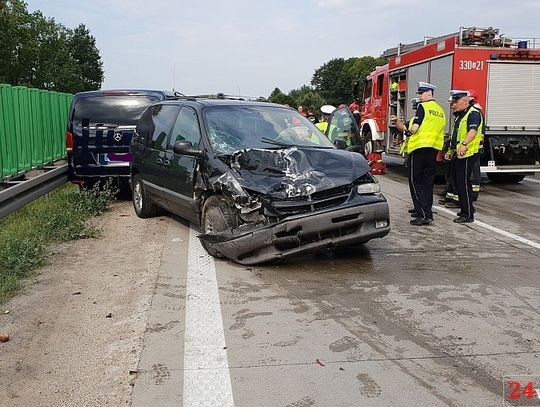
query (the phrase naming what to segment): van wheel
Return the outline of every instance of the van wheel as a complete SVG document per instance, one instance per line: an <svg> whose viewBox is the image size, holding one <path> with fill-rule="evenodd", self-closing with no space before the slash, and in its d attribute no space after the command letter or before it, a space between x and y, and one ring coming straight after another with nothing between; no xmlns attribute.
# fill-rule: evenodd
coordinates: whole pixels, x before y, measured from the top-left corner
<svg viewBox="0 0 540 407"><path fill-rule="evenodd" d="M222 232L228 230L238 228L238 219L233 203L219 195L212 195L205 201L202 212L201 221L201 225L203 234L209 234ZM201 242L206 251L212 256L218 258L223 258L224 256L217 250L203 240L202 238Z"/></svg>
<svg viewBox="0 0 540 407"><path fill-rule="evenodd" d="M138 217L143 218L148 218L153 217L158 215L159 211L159 207L150 201L147 195L143 185L142 180L139 174L138 174L133 177L132 182L133 187L132 196L133 205L136 213Z"/></svg>
<svg viewBox="0 0 540 407"><path fill-rule="evenodd" d="M371 130L369 130L365 132L363 136L364 152L365 157L366 157L373 152L373 143Z"/></svg>

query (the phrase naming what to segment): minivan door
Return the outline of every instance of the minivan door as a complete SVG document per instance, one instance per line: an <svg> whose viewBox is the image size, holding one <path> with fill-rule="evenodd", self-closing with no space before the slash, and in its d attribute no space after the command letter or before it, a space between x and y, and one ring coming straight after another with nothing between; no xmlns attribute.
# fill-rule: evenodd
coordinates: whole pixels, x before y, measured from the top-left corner
<svg viewBox="0 0 540 407"><path fill-rule="evenodd" d="M152 195L152 199L162 207L168 208L165 193L167 178L169 176L170 158L167 154L167 144L170 133L181 106L159 104L152 107L140 118L149 124L150 128L148 132L150 137L146 140L140 159L135 157L137 166L141 174L145 190Z"/></svg>
<svg viewBox="0 0 540 407"><path fill-rule="evenodd" d="M348 151L363 152L363 144L360 131L357 120L355 117L346 106L344 106L334 111L331 116L330 119L326 134L330 141L334 142L337 137L346 141Z"/></svg>
<svg viewBox="0 0 540 407"><path fill-rule="evenodd" d="M165 157L169 165L167 167L167 175L164 180L165 193L169 209L178 214L195 222L198 222L198 215L193 206L194 198L194 184L197 170L198 158L192 156L175 154L173 151L174 144L178 141L190 141L195 149L199 148L201 141L201 133L200 124L196 111L192 108L187 106L183 106L177 118L170 136Z"/></svg>

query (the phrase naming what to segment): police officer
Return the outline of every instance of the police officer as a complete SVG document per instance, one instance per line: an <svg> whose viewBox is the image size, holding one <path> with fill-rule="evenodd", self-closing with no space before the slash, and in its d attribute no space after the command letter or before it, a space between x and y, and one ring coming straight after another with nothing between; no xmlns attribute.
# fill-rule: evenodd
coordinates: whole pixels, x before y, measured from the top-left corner
<svg viewBox="0 0 540 407"><path fill-rule="evenodd" d="M411 224L419 226L432 224L433 219L432 207L433 201L433 189L437 163L436 159L438 152L442 149L444 141L444 131L446 124L446 119L443 109L433 98L433 92L437 88L433 85L425 82L418 82L418 88L417 93L420 100L411 127L406 133L409 138L407 144L407 152L409 156L409 183L411 195L414 206L416 218L411 220Z"/></svg>
<svg viewBox="0 0 540 407"><path fill-rule="evenodd" d="M390 116L390 121L395 123L396 128L401 132L405 134L409 130L412 128L415 117L413 117L405 124L400 118L395 115ZM400 154L404 155L405 161L405 167L409 169L409 157L407 152L408 148L408 144L409 138L405 137L401 144L400 150ZM417 109L420 102L420 98L414 98L410 100L412 109L415 113ZM419 215L415 208L413 208L408 211L413 218L419 217Z"/></svg>
<svg viewBox="0 0 540 407"><path fill-rule="evenodd" d="M475 107L470 104L470 97L468 91L460 90L452 90L450 93L453 100L453 108L457 115L454 125L451 140L450 149L446 154L445 158L452 160L453 168L454 184L457 190L457 194L459 198L460 210L457 217L453 222L460 223L467 223L474 222L474 213L472 189L472 185L470 179L475 163L478 158L478 152L483 124L482 114Z"/></svg>
<svg viewBox="0 0 540 407"><path fill-rule="evenodd" d="M478 130L481 135L480 142L477 159L474 166L471 176L472 190L473 201L477 201L480 190L481 173L480 166L480 155L482 155L484 146L483 147L484 142L483 125ZM480 114L482 119L482 123L485 123L485 121L481 105L478 102L478 96L474 90L469 90L470 102L469 102L473 107L477 109Z"/></svg>
<svg viewBox="0 0 540 407"><path fill-rule="evenodd" d="M321 120L320 122L315 124L323 133L326 133L328 126L328 122L330 118L330 116L336 108L334 106L330 105L323 105L320 110L321 110L322 115Z"/></svg>

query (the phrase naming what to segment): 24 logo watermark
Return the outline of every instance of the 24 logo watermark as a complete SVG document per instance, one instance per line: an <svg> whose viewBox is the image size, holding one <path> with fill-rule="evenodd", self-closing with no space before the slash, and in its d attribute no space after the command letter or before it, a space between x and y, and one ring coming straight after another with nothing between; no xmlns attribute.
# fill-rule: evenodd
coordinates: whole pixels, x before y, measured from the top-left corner
<svg viewBox="0 0 540 407"><path fill-rule="evenodd" d="M503 381L504 389L504 406L540 406L540 376L505 376Z"/></svg>

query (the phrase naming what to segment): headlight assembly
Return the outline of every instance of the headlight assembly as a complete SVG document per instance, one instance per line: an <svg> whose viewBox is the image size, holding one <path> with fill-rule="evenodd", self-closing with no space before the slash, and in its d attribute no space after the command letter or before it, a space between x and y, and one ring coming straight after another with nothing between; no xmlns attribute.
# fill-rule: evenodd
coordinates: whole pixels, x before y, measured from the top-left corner
<svg viewBox="0 0 540 407"><path fill-rule="evenodd" d="M371 183L366 183L358 185L357 186L357 192L360 194L368 194L379 193L380 191L380 186L378 182L369 182Z"/></svg>

